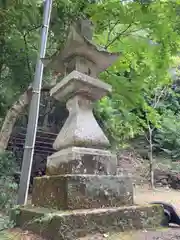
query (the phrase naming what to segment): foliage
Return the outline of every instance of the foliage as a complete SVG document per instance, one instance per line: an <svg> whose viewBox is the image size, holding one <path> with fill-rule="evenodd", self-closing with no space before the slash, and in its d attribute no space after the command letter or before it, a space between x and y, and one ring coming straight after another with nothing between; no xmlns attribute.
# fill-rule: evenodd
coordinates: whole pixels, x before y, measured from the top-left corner
<svg viewBox="0 0 180 240"><path fill-rule="evenodd" d="M154 149L156 153L165 155L171 159L174 160L178 160L180 156L179 145L179 133L180 127L179 122L180 98L179 91L180 89L176 80L170 89L169 87L163 100L159 101L159 103L157 107L157 112L159 113L160 117L160 121L159 128L155 130L153 137L154 145Z"/></svg>
<svg viewBox="0 0 180 240"><path fill-rule="evenodd" d="M99 108L100 108L101 117L110 130L115 141L123 142L129 138L133 137L147 129L147 120L156 127L158 127L160 118L159 114L152 105L153 98L155 97L157 90L167 87L172 83L172 79L169 73L169 69L173 64L172 56L176 56L179 45L179 33L177 28L177 24L180 19L176 9L180 9L178 1L153 1L145 6L138 1L130 2L123 4L118 1L112 0L110 1L102 1L98 4L91 5L88 10L92 19L96 25L96 32L94 38L97 43L102 45L109 50L115 52L121 52L121 56L117 62L105 72L101 74L101 78L113 86L113 91L112 96L107 99L101 101Z"/></svg>
<svg viewBox="0 0 180 240"><path fill-rule="evenodd" d="M8 152L1 153L0 156L0 178L3 177L8 176L12 176L15 171L17 170L17 166L16 164L14 155L10 152L6 151Z"/></svg>
<svg viewBox="0 0 180 240"><path fill-rule="evenodd" d="M34 72L39 49L40 31L42 25L43 9L43 0L35 1L37 0L27 1L22 0L18 1L11 1L5 0L0 6L0 30L1 34L0 39L0 53L1 51L0 60L0 111L1 117L5 116L7 110L12 104L33 80ZM80 10L84 8L83 1L53 1L53 7L51 24L47 49L47 55L54 53L59 45L62 44L66 36L67 28L71 21L72 21L84 12Z"/></svg>
<svg viewBox="0 0 180 240"><path fill-rule="evenodd" d="M162 123L161 121L161 127L157 132L154 137L155 147L156 145L156 151L158 150L163 152L167 154L171 159L175 160L179 160L180 156L180 115L178 114L176 115L170 110L163 115Z"/></svg>
<svg viewBox="0 0 180 240"><path fill-rule="evenodd" d="M17 188L17 184L14 182L13 175L16 170L18 170L17 167L14 155L10 152L0 153L0 190L1 188L0 197L0 208L2 213L2 211L4 212L8 211L15 203L16 199Z"/></svg>
<svg viewBox="0 0 180 240"><path fill-rule="evenodd" d="M105 0L97 1L71 0L67 1L55 0L53 5L47 50L47 55L53 54L57 49L62 47L67 35L67 30L70 23L80 17L87 17L91 19L95 25L94 41L103 47L107 50L120 53L120 57L115 64L100 75L100 78L109 83L113 86L113 91L111 95L101 100L96 106L95 112L98 119L113 144L125 146L129 139L134 138L140 134L146 133L149 125L155 129L156 139L163 138L167 124L163 118L169 110L172 112L171 117L176 119L176 115L180 108L178 92L176 92L171 88L173 79L169 70L172 68L177 72L177 67L180 62L177 56L180 42L180 5L178 0L132 1ZM5 116L9 107L27 87L33 81L33 77L39 46L40 34L43 12L43 0L38 0L26 1L22 0L16 1L6 1L0 2L0 49L1 53L0 60L0 109L1 119ZM153 102L165 87L167 93L165 98L158 102L158 106L155 108ZM47 71L43 79L46 79Z"/></svg>
<svg viewBox="0 0 180 240"><path fill-rule="evenodd" d="M29 53L29 48L30 44L29 41L37 43L38 35L36 31L30 31L35 28L38 24L37 17L37 9L33 7L33 4L27 4L22 1L5 1L4 0L5 4L1 6L0 13L0 33L1 31L0 46L1 53L0 60L0 82L1 86L0 91L1 100L0 111L2 117L6 112L7 107L11 105L13 101L17 98L23 89L27 88L28 84L33 80L31 75L30 68L33 68L36 55L36 51L34 50ZM29 14L31 10L33 13ZM28 34L28 40L26 39Z"/></svg>
<svg viewBox="0 0 180 240"><path fill-rule="evenodd" d="M0 190L1 188L0 195L0 231L2 230L13 226L13 223L9 220L9 216L7 215L12 206L16 204L17 189L17 185L14 181L13 176L13 174L17 169L18 171L14 155L9 152L5 152L0 154Z"/></svg>

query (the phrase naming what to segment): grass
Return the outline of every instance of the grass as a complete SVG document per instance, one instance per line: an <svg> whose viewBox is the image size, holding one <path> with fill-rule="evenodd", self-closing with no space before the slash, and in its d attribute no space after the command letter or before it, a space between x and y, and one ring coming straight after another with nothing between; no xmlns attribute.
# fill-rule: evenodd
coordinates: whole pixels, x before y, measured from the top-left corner
<svg viewBox="0 0 180 240"><path fill-rule="evenodd" d="M3 240L21 240L20 236L17 234L18 235L14 234L13 234L8 231L3 231L1 232L0 233L0 239Z"/></svg>

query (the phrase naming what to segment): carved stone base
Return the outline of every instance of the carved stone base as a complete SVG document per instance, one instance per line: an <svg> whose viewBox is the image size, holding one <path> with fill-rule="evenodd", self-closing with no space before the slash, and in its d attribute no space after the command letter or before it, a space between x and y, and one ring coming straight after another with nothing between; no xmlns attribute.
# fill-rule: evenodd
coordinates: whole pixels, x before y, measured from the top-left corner
<svg viewBox="0 0 180 240"><path fill-rule="evenodd" d="M53 211L47 208L35 208L31 206L21 207L17 212L17 209L14 210L11 215L11 219L16 223L16 227L20 227L24 230L28 230L38 234L42 237L49 240L69 240L78 239L85 236L89 234L104 233L131 231L143 229L153 229L159 227L164 219L163 208L157 205L152 206L150 205L143 206L134 206L115 208L93 209L85 210L63 211Z"/></svg>
<svg viewBox="0 0 180 240"><path fill-rule="evenodd" d="M125 205L133 205L133 187L131 181L128 176L101 175L58 175L56 176L46 176L35 179L33 192L32 199L32 204L36 206L41 206L49 208L58 209L85 209L94 208L113 207L117 207Z"/></svg>
<svg viewBox="0 0 180 240"><path fill-rule="evenodd" d="M47 162L47 170L46 174L49 175L72 174L116 174L116 170L117 160L116 155L113 154L109 151L90 148L74 147L69 147L71 148L64 149L48 157Z"/></svg>

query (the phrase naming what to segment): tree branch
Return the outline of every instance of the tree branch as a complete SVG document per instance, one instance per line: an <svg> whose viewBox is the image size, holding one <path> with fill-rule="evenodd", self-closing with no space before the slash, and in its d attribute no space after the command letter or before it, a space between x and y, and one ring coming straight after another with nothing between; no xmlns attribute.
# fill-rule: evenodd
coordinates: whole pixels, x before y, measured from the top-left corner
<svg viewBox="0 0 180 240"><path fill-rule="evenodd" d="M31 28L24 34L25 36L31 32L36 30L42 27L42 24L41 24L37 26L35 26L32 28Z"/></svg>
<svg viewBox="0 0 180 240"><path fill-rule="evenodd" d="M148 137L146 133L144 133L146 139L149 144L150 144L149 138Z"/></svg>
<svg viewBox="0 0 180 240"><path fill-rule="evenodd" d="M105 49L106 49L111 45L122 35L132 26L132 23L130 23L127 27L126 29L125 29L114 37L114 39L112 39L112 41L107 44L106 43Z"/></svg>
<svg viewBox="0 0 180 240"><path fill-rule="evenodd" d="M153 108L156 108L162 96L167 88L168 87L164 87L161 91L159 95L158 93L158 98L157 96L155 93L155 100L153 106ZM156 96L157 97L157 101L156 98Z"/></svg>
<svg viewBox="0 0 180 240"><path fill-rule="evenodd" d="M110 40L110 36L112 32L116 26L120 21L119 18L111 28L109 26L110 29L108 33L107 41L107 45L106 43L107 46ZM110 24L109 23L109 25L110 25Z"/></svg>
<svg viewBox="0 0 180 240"><path fill-rule="evenodd" d="M27 41L26 36L31 32L35 30L36 30L42 26L42 23L41 25L35 26L31 28L24 33L20 33L22 34L25 46L26 61L29 75L29 79L31 83L32 81L32 73L30 63L28 52L29 52Z"/></svg>
<svg viewBox="0 0 180 240"><path fill-rule="evenodd" d="M28 46L26 38L26 34L24 34L23 37L25 46L25 50L26 58L27 66L29 75L29 79L31 83L32 81L32 75L30 63L28 52L29 50L28 51Z"/></svg>

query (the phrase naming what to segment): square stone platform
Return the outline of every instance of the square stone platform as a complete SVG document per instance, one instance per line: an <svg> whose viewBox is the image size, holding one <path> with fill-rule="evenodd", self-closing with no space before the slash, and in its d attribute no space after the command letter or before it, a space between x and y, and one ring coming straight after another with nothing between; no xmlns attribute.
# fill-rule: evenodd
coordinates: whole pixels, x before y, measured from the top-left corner
<svg viewBox="0 0 180 240"><path fill-rule="evenodd" d="M79 147L68 147L70 148L63 149L53 154L47 158L47 167L46 174L52 176L50 175L71 174L116 174L117 159L116 155L111 153L111 151L107 150L91 148Z"/></svg>
<svg viewBox="0 0 180 240"><path fill-rule="evenodd" d="M30 206L22 207L18 209L14 209L11 215L11 219L15 221L17 227L20 227L24 230L28 230L33 232L39 235L48 240L74 240L85 236L89 234L104 233L120 232L133 230L158 228L162 222L164 217L164 213L162 207L158 205L149 205L145 206L134 206L114 208L94 209L81 210L65 211L60 211L52 210L44 208L37 208Z"/></svg>
<svg viewBox="0 0 180 240"><path fill-rule="evenodd" d="M32 198L32 205L38 206L57 209L61 210L70 209L87 209L92 208L115 207L119 207L125 205L133 205L133 188L131 180L128 176L112 175L56 175L52 176L47 176L36 178L35 177Z"/></svg>

